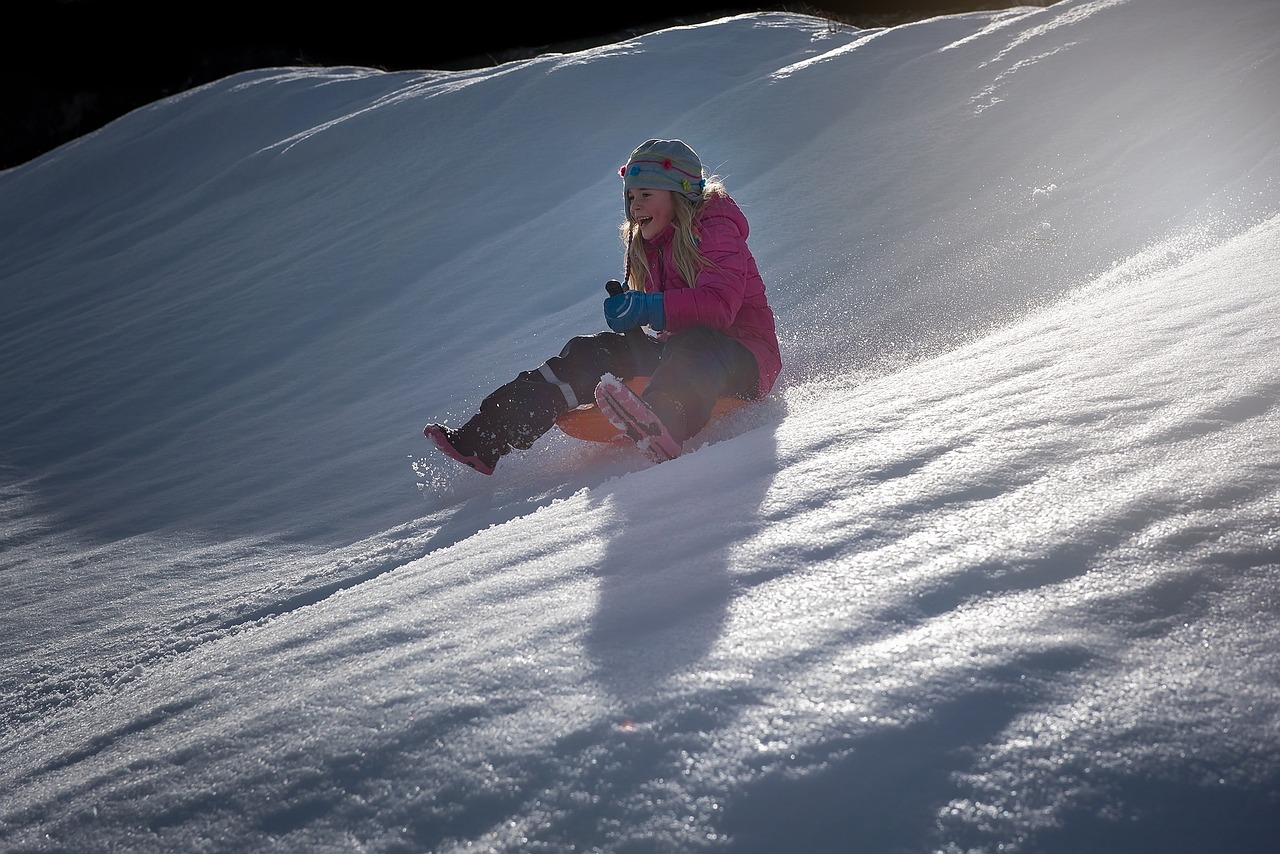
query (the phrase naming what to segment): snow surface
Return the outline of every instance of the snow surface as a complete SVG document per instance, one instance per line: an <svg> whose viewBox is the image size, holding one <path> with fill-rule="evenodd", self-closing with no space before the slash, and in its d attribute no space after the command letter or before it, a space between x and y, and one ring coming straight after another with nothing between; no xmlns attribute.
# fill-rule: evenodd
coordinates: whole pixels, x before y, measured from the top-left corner
<svg viewBox="0 0 1280 854"><path fill-rule="evenodd" d="M3 601L0 744L0 848L6 851L735 852L1272 851L1280 835L1280 4L1274 0L1066 0L1051 7L964 14L863 32L801 15L763 12L659 32L596 49L463 72L384 73L362 67L248 71L148 106L0 178L0 486ZM642 139L685 138L742 203L778 316L787 370L774 396L711 426L680 459L654 467L634 452L550 434L485 478L438 455L420 434L427 420L463 421L490 389L557 352L571 335L602 329L603 284L621 269L619 164Z"/></svg>

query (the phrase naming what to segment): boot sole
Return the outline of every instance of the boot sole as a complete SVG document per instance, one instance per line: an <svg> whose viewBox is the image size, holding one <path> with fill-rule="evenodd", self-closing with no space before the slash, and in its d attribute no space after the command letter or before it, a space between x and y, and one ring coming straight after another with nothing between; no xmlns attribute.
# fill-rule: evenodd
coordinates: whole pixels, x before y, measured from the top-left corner
<svg viewBox="0 0 1280 854"><path fill-rule="evenodd" d="M647 458L656 463L672 460L681 454L682 448L669 433L660 420L645 403L619 380L607 373L595 389L595 401L602 415L622 433L626 435Z"/></svg>

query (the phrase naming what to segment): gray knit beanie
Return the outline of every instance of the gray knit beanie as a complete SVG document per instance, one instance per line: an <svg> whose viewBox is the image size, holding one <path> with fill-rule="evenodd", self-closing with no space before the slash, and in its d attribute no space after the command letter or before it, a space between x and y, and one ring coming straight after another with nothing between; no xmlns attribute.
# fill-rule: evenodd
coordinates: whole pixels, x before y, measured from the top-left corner
<svg viewBox="0 0 1280 854"><path fill-rule="evenodd" d="M705 184L700 159L693 149L681 140L650 139L636 148L619 172L624 181L624 193L628 190L638 188L670 190L679 193L692 200L702 199Z"/></svg>

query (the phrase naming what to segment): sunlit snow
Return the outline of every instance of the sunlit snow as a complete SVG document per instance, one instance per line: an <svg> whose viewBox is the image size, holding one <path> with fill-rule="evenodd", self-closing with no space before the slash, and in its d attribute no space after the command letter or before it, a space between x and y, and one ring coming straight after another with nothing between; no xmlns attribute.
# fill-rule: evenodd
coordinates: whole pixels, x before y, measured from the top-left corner
<svg viewBox="0 0 1280 854"><path fill-rule="evenodd" d="M799 14L759 13L657 32L601 48L461 72L296 68L248 71L153 104L0 177L0 628L0 847L7 851L740 852L1263 852L1280 841L1280 10L1275 0L1065 0L1053 6L947 16L881 30L857 30ZM603 325L604 282L621 274L619 164L648 137L686 139L742 204L778 319L786 370L775 394L710 426L679 459L654 467L630 448L590 445L553 432L485 478L437 454L420 433L428 420L461 424L488 391Z"/></svg>

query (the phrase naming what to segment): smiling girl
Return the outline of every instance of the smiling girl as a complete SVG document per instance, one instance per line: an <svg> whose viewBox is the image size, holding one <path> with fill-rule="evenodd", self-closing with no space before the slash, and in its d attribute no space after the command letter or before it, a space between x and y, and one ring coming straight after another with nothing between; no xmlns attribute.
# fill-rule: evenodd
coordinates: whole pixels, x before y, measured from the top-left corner
<svg viewBox="0 0 1280 854"><path fill-rule="evenodd" d="M680 455L684 442L704 429L720 396L755 400L770 392L782 368L773 314L754 258L747 245L749 223L718 177L705 177L699 156L682 140L651 139L636 148L622 169L625 220L620 229L625 249L624 290L605 299L604 316L611 331L572 338L559 354L494 391L481 403L479 412L458 429L428 423L424 431L447 456L490 475L500 457L514 448L527 449L553 425L559 414L591 402L652 461L661 462ZM639 376L651 377L640 394L633 393L621 380Z"/></svg>

